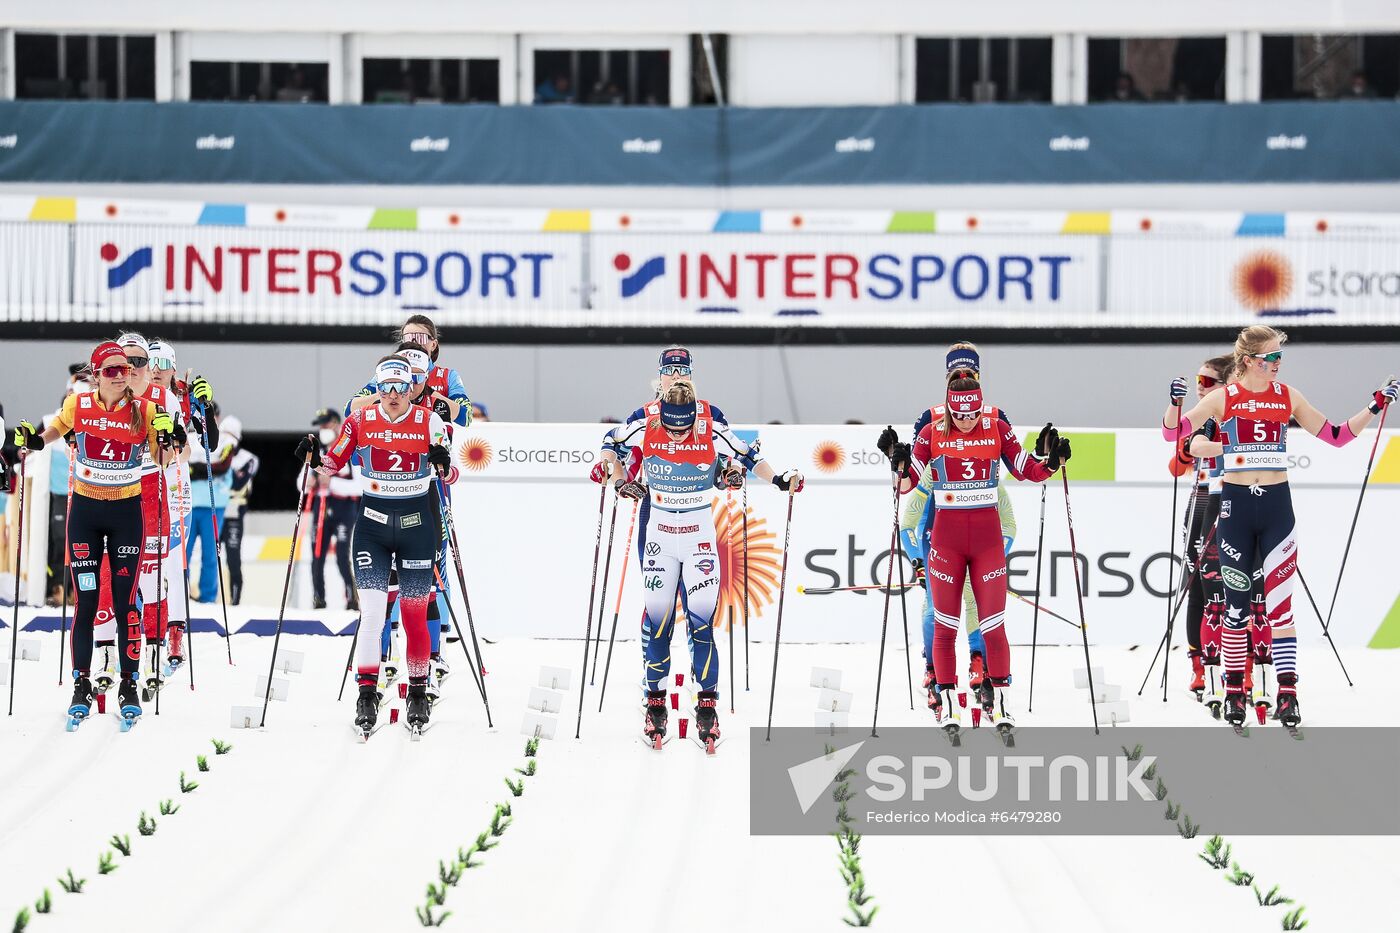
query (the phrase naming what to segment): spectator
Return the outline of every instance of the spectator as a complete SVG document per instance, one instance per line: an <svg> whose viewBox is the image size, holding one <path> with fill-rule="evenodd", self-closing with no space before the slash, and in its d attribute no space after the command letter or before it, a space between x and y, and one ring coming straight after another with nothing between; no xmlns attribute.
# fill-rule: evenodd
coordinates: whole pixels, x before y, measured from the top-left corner
<svg viewBox="0 0 1400 933"><path fill-rule="evenodd" d="M1339 99L1350 100L1373 99L1378 96L1376 91L1370 84L1364 70L1358 69L1352 72L1349 86L1339 95Z"/></svg>
<svg viewBox="0 0 1400 933"><path fill-rule="evenodd" d="M260 466L259 457L241 448L241 425L237 418L229 417L222 426L224 433L231 435L236 447L229 471L232 477L229 500L224 513L224 521L221 531L221 539L225 546L230 586L230 601L235 606L240 604L243 581L241 562L241 548L247 504L252 488L252 481Z"/></svg>
<svg viewBox="0 0 1400 933"><path fill-rule="evenodd" d="M227 508L233 479L230 469L241 431L237 418L220 418L216 405L211 403L208 409L209 416L218 418L220 433L217 449L210 451L211 462L205 457L203 446L191 445L189 460L194 504L186 549L187 566L190 570L192 588L197 590L193 598L199 603L213 603L218 597L219 583L217 557L215 516L222 518ZM193 578L193 553L197 544L201 548L200 575L196 589ZM227 425L230 421L239 430L231 436ZM212 475L212 492L209 484ZM209 503L212 495L212 509Z"/></svg>
<svg viewBox="0 0 1400 933"><path fill-rule="evenodd" d="M539 84L536 90L535 99L535 104L573 103L574 99L568 77L561 75L556 75L551 79L547 79Z"/></svg>
<svg viewBox="0 0 1400 933"><path fill-rule="evenodd" d="M288 85L278 90L276 100L284 102L298 102L302 103L309 102L313 99L313 91L307 84L305 72L298 66L294 66L289 73Z"/></svg>
<svg viewBox="0 0 1400 933"><path fill-rule="evenodd" d="M69 475L71 451L68 443L49 445L49 489L50 497L47 560L48 581L47 594L48 601L54 604L61 603L62 589L66 584L64 577L64 557L66 545L66 531ZM79 374L85 368L85 364L70 366L64 398L75 393L84 393L92 391L91 386L80 378ZM45 427L50 419L45 418Z"/></svg>
<svg viewBox="0 0 1400 933"><path fill-rule="evenodd" d="M351 540L359 513L360 492L349 458L335 475L328 477L312 471L310 477L312 498L308 505L308 510L314 509L312 528L312 562L311 569L314 610L327 608L325 574L326 558L334 547L337 567L344 587L346 609L359 610L354 578L350 563ZM323 408L316 413L310 425L317 430L317 442L321 455L336 441L342 426L342 417L332 408Z"/></svg>
<svg viewBox="0 0 1400 933"><path fill-rule="evenodd" d="M490 422L491 420L487 406L480 402L471 401L472 413L472 422Z"/></svg>
<svg viewBox="0 0 1400 933"><path fill-rule="evenodd" d="M1112 100L1118 102L1137 102L1145 99L1137 87L1133 76L1127 72L1120 72L1117 78Z"/></svg>

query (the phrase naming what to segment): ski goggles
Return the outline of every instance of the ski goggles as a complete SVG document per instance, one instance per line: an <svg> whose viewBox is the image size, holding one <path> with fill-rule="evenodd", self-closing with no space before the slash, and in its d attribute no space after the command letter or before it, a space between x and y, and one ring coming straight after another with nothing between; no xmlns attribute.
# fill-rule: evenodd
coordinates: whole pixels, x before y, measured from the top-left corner
<svg viewBox="0 0 1400 933"><path fill-rule="evenodd" d="M430 334L422 333L410 333L402 335L402 340L406 342L412 342L425 347L433 342L433 338Z"/></svg>
<svg viewBox="0 0 1400 933"><path fill-rule="evenodd" d="M692 373L692 368L688 365L673 364L661 366L659 370L659 374L665 376L690 376Z"/></svg>
<svg viewBox="0 0 1400 933"><path fill-rule="evenodd" d="M1219 379L1201 374L1197 374L1196 379L1196 383L1199 388L1206 389L1212 388L1222 382Z"/></svg>
<svg viewBox="0 0 1400 933"><path fill-rule="evenodd" d="M145 369L149 362L148 357L130 356L126 357L128 364L134 369Z"/></svg>
<svg viewBox="0 0 1400 933"><path fill-rule="evenodd" d="M155 370L166 371L174 370L176 365L173 359L157 357L151 357L150 364Z"/></svg>
<svg viewBox="0 0 1400 933"><path fill-rule="evenodd" d="M380 395L401 395L408 394L411 390L411 386L406 383L394 381L395 382L381 382L376 385L376 389Z"/></svg>
<svg viewBox="0 0 1400 933"><path fill-rule="evenodd" d="M108 379L114 379L129 375L133 367L126 365L111 365L99 368L99 373L104 377Z"/></svg>
<svg viewBox="0 0 1400 933"><path fill-rule="evenodd" d="M1262 354L1249 354L1253 358L1263 360L1270 363L1280 363L1283 357L1283 350Z"/></svg>

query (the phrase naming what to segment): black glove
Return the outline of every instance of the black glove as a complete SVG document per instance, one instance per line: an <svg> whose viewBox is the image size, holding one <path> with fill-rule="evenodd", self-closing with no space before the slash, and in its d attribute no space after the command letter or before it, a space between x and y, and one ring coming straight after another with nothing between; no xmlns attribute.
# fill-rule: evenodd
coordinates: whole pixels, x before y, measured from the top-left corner
<svg viewBox="0 0 1400 933"><path fill-rule="evenodd" d="M1044 460L1055 448L1059 440L1059 432L1054 428L1052 423L1047 423L1038 435L1034 449L1034 455L1039 459Z"/></svg>
<svg viewBox="0 0 1400 933"><path fill-rule="evenodd" d="M16 447L25 448L36 451L43 449L45 445L40 430L28 421L21 421L19 425L14 429L13 440Z"/></svg>
<svg viewBox="0 0 1400 933"><path fill-rule="evenodd" d="M718 473L716 487L726 489L742 489L745 480L744 469L734 461L730 460L725 462Z"/></svg>
<svg viewBox="0 0 1400 933"><path fill-rule="evenodd" d="M805 479L799 471L790 470L784 473L775 475L771 481L774 486L785 492L799 493L804 489Z"/></svg>
<svg viewBox="0 0 1400 933"><path fill-rule="evenodd" d="M1072 455L1069 438L1057 438L1055 445L1045 460L1045 466L1052 473L1058 470L1062 464L1068 461Z"/></svg>
<svg viewBox="0 0 1400 933"><path fill-rule="evenodd" d="M887 426L881 433L877 441L877 448L888 457L892 459L893 457L892 451L899 442L898 434L892 426Z"/></svg>
<svg viewBox="0 0 1400 933"><path fill-rule="evenodd" d="M307 434L302 437L297 446L295 453L296 459L303 462L310 455L310 464L313 469L321 466L322 462L318 439L313 435Z"/></svg>
<svg viewBox="0 0 1400 933"><path fill-rule="evenodd" d="M1203 437L1209 441L1215 440L1218 426L1216 419L1212 417L1205 420L1202 425L1193 432L1183 443L1182 452L1188 456L1195 456L1190 454L1192 441L1198 436Z"/></svg>
<svg viewBox="0 0 1400 933"><path fill-rule="evenodd" d="M433 406L433 411L439 415L445 422L452 422L451 409L449 403L445 398L437 398L434 402Z"/></svg>
<svg viewBox="0 0 1400 933"><path fill-rule="evenodd" d="M894 473L902 475L908 468L912 459L912 449L909 444L895 443L889 455L891 468Z"/></svg>
<svg viewBox="0 0 1400 933"><path fill-rule="evenodd" d="M915 558L911 561L913 569L913 575L910 581L911 585L922 585L924 581L925 569L924 563L921 559Z"/></svg>
<svg viewBox="0 0 1400 933"><path fill-rule="evenodd" d="M626 482L618 481L615 485L617 495L623 498L639 500L643 498L647 495L647 490L645 486L635 480Z"/></svg>
<svg viewBox="0 0 1400 933"><path fill-rule="evenodd" d="M184 426L177 420L174 425L172 434L175 444L178 448L182 448L186 446L188 438L187 432Z"/></svg>
<svg viewBox="0 0 1400 933"><path fill-rule="evenodd" d="M429 461L440 473L444 473L452 466L451 456L448 450L444 447L440 445L433 445L429 447L428 456Z"/></svg>

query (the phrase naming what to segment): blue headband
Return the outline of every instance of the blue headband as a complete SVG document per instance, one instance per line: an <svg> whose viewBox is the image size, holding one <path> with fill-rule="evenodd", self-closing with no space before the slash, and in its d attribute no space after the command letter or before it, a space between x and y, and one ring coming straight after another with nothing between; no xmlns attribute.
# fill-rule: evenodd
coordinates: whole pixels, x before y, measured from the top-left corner
<svg viewBox="0 0 1400 933"><path fill-rule="evenodd" d="M666 429L679 431L691 429L696 420L696 407L694 403L684 404L674 404L663 401L661 405L661 422Z"/></svg>
<svg viewBox="0 0 1400 933"><path fill-rule="evenodd" d="M958 348L948 352L946 358L946 371L951 372L958 369L967 369L976 372L980 372L980 360L976 351L969 348Z"/></svg>
<svg viewBox="0 0 1400 933"><path fill-rule="evenodd" d="M689 367L692 366L692 358L690 352L682 348L670 348L661 354L658 366L663 367L671 365L676 365Z"/></svg>

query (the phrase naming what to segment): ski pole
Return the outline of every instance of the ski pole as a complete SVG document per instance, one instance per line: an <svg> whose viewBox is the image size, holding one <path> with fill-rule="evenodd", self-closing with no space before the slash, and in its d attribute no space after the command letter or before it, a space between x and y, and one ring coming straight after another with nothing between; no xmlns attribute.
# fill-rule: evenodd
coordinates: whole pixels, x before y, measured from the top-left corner
<svg viewBox="0 0 1400 933"><path fill-rule="evenodd" d="M728 644L729 666L729 693L731 704L730 711L732 715L735 711L734 650L734 608L731 602L727 607L729 646ZM734 553L733 543L734 545L733 525L732 520L728 526L728 537L726 543L726 551L731 557L731 567ZM726 491L726 512L732 516L732 489Z"/></svg>
<svg viewBox="0 0 1400 933"><path fill-rule="evenodd" d="M454 609L451 604L450 598L445 599L451 621L457 634L459 643L461 643L473 676L473 681L482 697L485 705L485 690L480 665L473 657L463 634ZM439 584L439 588L446 593L446 588L435 565L434 574Z"/></svg>
<svg viewBox="0 0 1400 933"><path fill-rule="evenodd" d="M319 500L318 514L315 537L315 543L313 556L318 559L321 558L323 551L323 538L324 524L328 498L328 494L323 493L318 496Z"/></svg>
<svg viewBox="0 0 1400 933"><path fill-rule="evenodd" d="M69 462L66 509L64 523L64 542L63 575L61 584L62 600L59 677L58 682L61 686L64 681L64 657L66 646L68 623L68 593L71 577L69 545L69 516L71 515L75 468L74 453L76 444L69 444L67 451Z"/></svg>
<svg viewBox="0 0 1400 933"><path fill-rule="evenodd" d="M1331 635L1327 624L1323 619L1304 577L1301 571L1301 567L1296 567L1299 579L1316 616L1323 627L1323 631L1348 683L1349 688L1354 686Z"/></svg>
<svg viewBox="0 0 1400 933"><path fill-rule="evenodd" d="M588 656L592 633L593 610L597 589L597 574L601 551L602 534L607 488L607 482L601 484L598 511L598 519L595 540L595 553L593 563L591 588L587 612L583 662L580 672L580 697L575 738L580 738L582 712L586 685L583 675L588 669Z"/></svg>
<svg viewBox="0 0 1400 933"><path fill-rule="evenodd" d="M451 506L441 472L437 476L437 487L447 525L449 543L451 548L456 574L460 588L478 674L478 680L488 721L488 728L494 728L484 681L487 672L477 636L461 556L459 542L456 533ZM463 640L463 635L459 628L458 633L459 640Z"/></svg>
<svg viewBox="0 0 1400 933"><path fill-rule="evenodd" d="M14 609L12 618L9 704L8 715L13 716L13 708L15 681L15 669L17 654L17 644L19 631L20 585L23 567L24 515L27 450L20 453L19 502L16 549Z"/></svg>
<svg viewBox="0 0 1400 933"><path fill-rule="evenodd" d="M1036 580L1035 587L1036 597L1033 615L1033 632L1031 665L1027 712L1033 712L1034 677L1038 638L1038 618L1040 613L1041 585L1041 575L1043 559L1043 549L1047 484L1041 483L1039 528L1036 564Z"/></svg>
<svg viewBox="0 0 1400 933"><path fill-rule="evenodd" d="M292 546L289 551L289 555L274 639L274 646L268 674L263 710L259 728L264 728L271 693L275 667L292 575L297 543L299 539L301 520L306 507L307 496L300 497L292 537ZM310 453L304 462L301 478L304 487L310 470ZM211 502L212 500L212 481L211 483Z"/></svg>
<svg viewBox="0 0 1400 933"><path fill-rule="evenodd" d="M1172 497L1171 513L1169 517L1169 578L1166 593L1171 594L1175 589L1174 581L1175 561L1176 526L1179 489L1179 475L1173 470ZM1167 674L1169 666L1174 614L1171 608L1171 598L1168 594L1165 607L1167 613L1165 630L1166 646L1166 653L1164 657L1163 688L1163 703L1167 702ZM1177 410L1177 422L1174 446L1174 456L1179 456L1182 427L1182 401L1178 399L1175 403Z"/></svg>
<svg viewBox="0 0 1400 933"><path fill-rule="evenodd" d="M625 555L630 552L640 500L634 500L632 514L629 524L625 546L623 567L619 582L614 615L609 638L608 654L605 666L603 679L600 689L599 713L602 711L615 636L628 569L630 562ZM733 659L731 651L731 692L733 688L732 667ZM732 626L731 628L731 648L732 650Z"/></svg>
<svg viewBox="0 0 1400 933"><path fill-rule="evenodd" d="M178 512L181 534L178 554L182 567L182 581L186 619L185 624L186 628L185 637L190 689L194 691L193 654L193 615L189 598L189 568L184 549L187 541L187 528L185 520L183 501Z"/></svg>
<svg viewBox="0 0 1400 933"><path fill-rule="evenodd" d="M745 691L750 691L750 633L749 572L749 549L747 491L747 480L741 490L742 530L743 620L745 632Z"/></svg>
<svg viewBox="0 0 1400 933"><path fill-rule="evenodd" d="M213 463L210 451L208 437L209 416L207 407L201 400L196 399L200 412L200 436L205 457L211 518L213 526L216 555L216 566L226 649L229 664L232 665L230 634L226 603L222 568L223 560L219 526L215 510ZM296 537L294 535L292 553L294 557ZM290 580L290 560L289 562L289 582ZM302 509L299 505L298 516Z"/></svg>
<svg viewBox="0 0 1400 933"><path fill-rule="evenodd" d="M880 583L840 587L818 588L807 587L799 585L794 589L798 595L826 595L845 592L857 592L873 590L884 590L892 588L899 589L892 584L888 587ZM1081 626L1077 623L1039 604L1035 601L1012 590L1007 590L1009 596L1055 619L1063 622L1077 629ZM916 581L903 584L906 590L922 586Z"/></svg>
<svg viewBox="0 0 1400 933"><path fill-rule="evenodd" d="M900 582L900 593L899 598L904 630L904 646L906 657L906 675L909 697L910 709L914 711L912 661L909 640L909 634L907 604L905 598L907 589L905 577L904 555L897 545L891 552L891 561L898 561ZM898 507L899 487L899 482L896 476L894 487L895 511L897 528L899 511Z"/></svg>
<svg viewBox="0 0 1400 933"><path fill-rule="evenodd" d="M165 633L162 628L162 603L166 604L166 617L168 621L168 603L165 599L163 571L165 549L167 541L164 531L169 522L166 514L164 465L162 461L160 444L156 440L152 445L151 454L156 470L156 582L154 624L154 667L152 672L154 682L154 708L156 717L160 715L160 696L162 689L161 650Z"/></svg>
<svg viewBox="0 0 1400 933"><path fill-rule="evenodd" d="M773 666L770 688L770 700L765 741L771 740L771 725L775 699L777 668L781 636L781 626L785 593L785 584L789 551L792 511L795 492L790 483L788 491L788 500L780 579L779 596L775 633Z"/></svg>
<svg viewBox="0 0 1400 933"><path fill-rule="evenodd" d="M595 683L598 658L601 653L601 643L611 561L617 522L618 497L614 488L612 513L609 523L608 545L604 565L602 590L598 602L598 618L596 640L594 644L594 653L592 669L589 678L589 686Z"/></svg>
<svg viewBox="0 0 1400 933"><path fill-rule="evenodd" d="M1092 676L1092 668L1087 637L1087 628L1084 611L1082 586L1080 580L1077 546L1073 526L1070 502L1067 464L1062 464L1061 468L1065 499L1067 522L1071 548L1072 565L1074 569L1075 585L1086 664L1086 676L1088 680L1091 706L1095 731L1095 735L1099 734L1099 728Z"/></svg>
<svg viewBox="0 0 1400 933"><path fill-rule="evenodd" d="M1183 574L1180 587L1175 594L1176 602L1172 610L1172 618L1175 618L1188 599L1190 591L1201 571L1199 557L1195 568ZM1168 641L1169 633L1165 631L1163 636L1154 655L1138 692L1138 696L1142 695L1146 683L1156 663ZM1202 540L1201 551L1203 555L1218 527L1218 521ZM1163 677L1165 681L1165 670Z"/></svg>
<svg viewBox="0 0 1400 933"><path fill-rule="evenodd" d="M357 618L349 653L347 657L340 687L337 697L338 702L343 699L343 691L348 678L348 673L353 662L354 653L357 643L359 630L361 619ZM470 654L468 658L470 662Z"/></svg>
<svg viewBox="0 0 1400 933"><path fill-rule="evenodd" d="M1160 641L1138 692L1138 696L1141 696L1147 681L1155 667L1156 661L1161 655L1163 649L1167 643L1168 635L1165 631ZM1176 603L1172 611L1173 619L1177 615L1187 599L1188 591L1182 591L1177 596Z"/></svg>
<svg viewBox="0 0 1400 933"><path fill-rule="evenodd" d="M1375 440L1369 457L1349 531L1331 602L1327 616L1323 623L1324 632L1329 634L1331 620L1338 596L1362 506L1372 470L1376 453L1384 426L1389 407L1388 403L1382 406ZM1394 378L1389 376L1387 382Z"/></svg>
<svg viewBox="0 0 1400 933"><path fill-rule="evenodd" d="M898 511L897 507L898 487L894 489L895 503L895 518L892 525L890 551L890 562L887 568L887 580L883 610L880 645L877 666L877 682L874 700L874 714L872 720L872 738L877 736L878 711L881 692L883 669L883 662L892 591L895 550L898 546Z"/></svg>

